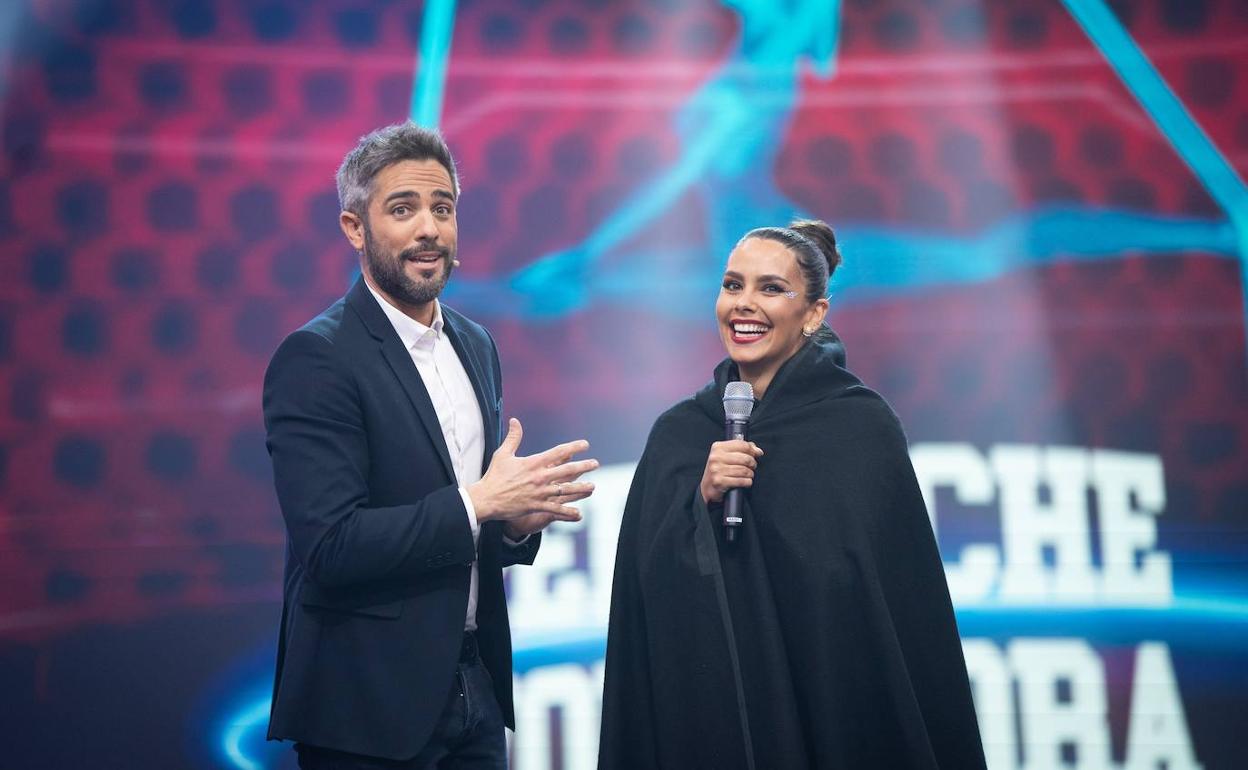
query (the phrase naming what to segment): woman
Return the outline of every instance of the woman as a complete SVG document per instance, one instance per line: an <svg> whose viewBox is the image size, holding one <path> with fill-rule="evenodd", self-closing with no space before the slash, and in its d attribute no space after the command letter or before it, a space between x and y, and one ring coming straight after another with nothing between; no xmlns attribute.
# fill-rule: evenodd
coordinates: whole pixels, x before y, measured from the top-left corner
<svg viewBox="0 0 1248 770"><path fill-rule="evenodd" d="M840 260L832 230L820 221L748 232L730 255L715 311L728 358L715 369L713 382L657 419L635 475L622 522L610 614L599 766L604 769L771 768L983 768L984 759L957 630L939 555L899 423L887 404L846 370L843 346L824 322L827 281ZM738 379L751 383L756 400L747 441L722 441L724 385ZM734 542L725 542L720 521L726 491L747 489L743 527Z"/></svg>

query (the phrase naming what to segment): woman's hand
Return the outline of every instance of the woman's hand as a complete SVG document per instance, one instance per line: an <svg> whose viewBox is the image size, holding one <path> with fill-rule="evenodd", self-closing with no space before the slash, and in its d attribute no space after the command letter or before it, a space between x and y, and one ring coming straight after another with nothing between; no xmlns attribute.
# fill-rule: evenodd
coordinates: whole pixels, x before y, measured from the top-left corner
<svg viewBox="0 0 1248 770"><path fill-rule="evenodd" d="M763 455L763 451L751 442L743 440L727 440L713 443L708 458L700 485L701 494L707 504L719 503L730 488L751 487L758 458Z"/></svg>

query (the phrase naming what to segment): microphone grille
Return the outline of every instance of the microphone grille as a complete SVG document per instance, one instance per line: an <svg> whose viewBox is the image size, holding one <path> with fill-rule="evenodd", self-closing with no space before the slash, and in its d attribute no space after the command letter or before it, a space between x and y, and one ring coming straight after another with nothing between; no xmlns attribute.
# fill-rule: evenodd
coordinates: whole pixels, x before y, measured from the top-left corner
<svg viewBox="0 0 1248 770"><path fill-rule="evenodd" d="M728 382L724 392L723 401L726 420L747 421L751 414L754 406L753 389L751 383L740 381Z"/></svg>

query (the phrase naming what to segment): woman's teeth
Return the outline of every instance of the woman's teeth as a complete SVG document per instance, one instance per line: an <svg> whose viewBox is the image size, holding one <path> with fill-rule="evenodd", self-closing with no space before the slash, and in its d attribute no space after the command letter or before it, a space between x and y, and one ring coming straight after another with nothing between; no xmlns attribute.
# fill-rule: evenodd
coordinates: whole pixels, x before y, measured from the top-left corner
<svg viewBox="0 0 1248 770"><path fill-rule="evenodd" d="M766 325L751 323L736 323L732 324L733 333L739 336L759 336L765 333L768 329Z"/></svg>

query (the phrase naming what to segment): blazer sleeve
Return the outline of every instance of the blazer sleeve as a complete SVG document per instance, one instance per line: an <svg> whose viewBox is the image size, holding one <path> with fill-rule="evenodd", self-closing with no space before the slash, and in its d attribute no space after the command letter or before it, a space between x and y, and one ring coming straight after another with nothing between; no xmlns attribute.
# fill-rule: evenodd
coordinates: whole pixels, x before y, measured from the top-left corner
<svg viewBox="0 0 1248 770"><path fill-rule="evenodd" d="M401 579L456 563L469 564L476 556L466 509L455 485L441 488L410 504L370 508L368 495L369 449L355 378L334 355L331 342L313 331L302 330L288 337L275 353L265 377L263 403L268 450L272 458L276 491L292 547L312 582L325 587L342 587L371 581Z"/></svg>
<svg viewBox="0 0 1248 770"><path fill-rule="evenodd" d="M519 543L514 544L508 543L501 533L502 525L498 524L500 533L496 540L494 559L502 568L520 564L527 565L533 564L541 541L541 533L533 533Z"/></svg>

